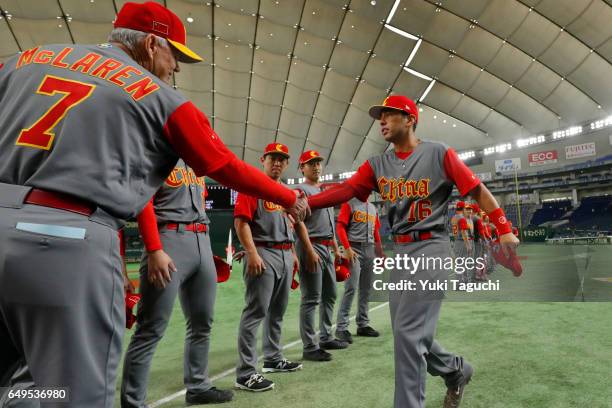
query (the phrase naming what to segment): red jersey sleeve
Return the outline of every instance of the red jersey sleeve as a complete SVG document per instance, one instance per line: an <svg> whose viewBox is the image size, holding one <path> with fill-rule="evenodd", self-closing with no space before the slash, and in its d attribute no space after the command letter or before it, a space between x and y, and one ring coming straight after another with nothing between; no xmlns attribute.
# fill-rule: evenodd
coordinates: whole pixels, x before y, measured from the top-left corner
<svg viewBox="0 0 612 408"><path fill-rule="evenodd" d="M351 178L346 181L352 187L355 192L355 196L362 201L366 201L372 191L378 189L374 172L369 162L365 161Z"/></svg>
<svg viewBox="0 0 612 408"><path fill-rule="evenodd" d="M137 219L140 232L147 251L152 252L157 250L164 249L160 239L157 225L157 221L153 206L153 201L151 200L145 207L142 212L138 215Z"/></svg>
<svg viewBox="0 0 612 408"><path fill-rule="evenodd" d="M481 219L477 220L477 227L480 235L486 237L486 231L484 227L484 224Z"/></svg>
<svg viewBox="0 0 612 408"><path fill-rule="evenodd" d="M459 229L462 230L469 230L469 227L467 222L465 218L461 218L458 223Z"/></svg>
<svg viewBox="0 0 612 408"><path fill-rule="evenodd" d="M377 214L376 219L374 231L374 238L376 243L380 243L381 242L380 231L380 225L381 227L380 221L378 216Z"/></svg>
<svg viewBox="0 0 612 408"><path fill-rule="evenodd" d="M343 203L341 206L338 216L338 223L342 223L346 226L348 226L350 221L351 213L351 209L348 203Z"/></svg>
<svg viewBox="0 0 612 408"><path fill-rule="evenodd" d="M291 190L274 181L258 169L238 159L232 151L228 149L212 129L206 116L191 102L186 102L177 108L169 117L164 127L164 134L176 152L193 169L197 176L208 175L223 184L238 191L254 196L260 197L288 208L296 202L296 194Z"/></svg>
<svg viewBox="0 0 612 408"><path fill-rule="evenodd" d="M467 193L480 184L480 181L458 156L454 149L449 148L446 152L444 159L444 169L447 176L457 187L461 196L465 196Z"/></svg>
<svg viewBox="0 0 612 408"><path fill-rule="evenodd" d="M350 248L350 244L346 230L346 225L339 221L336 224L336 229L338 237L342 245L346 248Z"/></svg>
<svg viewBox="0 0 612 408"><path fill-rule="evenodd" d="M252 221L256 211L257 207L257 199L242 193L238 193L234 210L234 217L240 217L244 218L248 221Z"/></svg>

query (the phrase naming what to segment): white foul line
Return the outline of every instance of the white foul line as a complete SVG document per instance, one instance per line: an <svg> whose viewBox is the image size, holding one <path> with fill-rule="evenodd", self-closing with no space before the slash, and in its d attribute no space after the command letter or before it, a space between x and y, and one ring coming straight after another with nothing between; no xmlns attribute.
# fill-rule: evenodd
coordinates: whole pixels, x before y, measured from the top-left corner
<svg viewBox="0 0 612 408"><path fill-rule="evenodd" d="M186 395L186 389L177 392L156 401L147 406L151 408L155 408L165 404L173 400ZM211 382L213 382L230 375L235 373L236 368L231 368L216 375L210 378ZM291 348L303 342L299 339L287 344L282 347L283 350ZM390 302L385 302L368 310L371 312L386 306ZM351 316L350 321L354 320L357 316ZM336 327L335 323L332 327L332 331ZM258 361L262 359L262 355L258 359Z"/></svg>

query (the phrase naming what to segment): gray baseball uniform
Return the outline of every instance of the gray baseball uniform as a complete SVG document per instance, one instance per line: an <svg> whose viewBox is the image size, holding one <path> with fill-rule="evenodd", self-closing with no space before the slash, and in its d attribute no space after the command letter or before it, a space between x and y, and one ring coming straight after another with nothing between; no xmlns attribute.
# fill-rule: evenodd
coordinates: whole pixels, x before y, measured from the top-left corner
<svg viewBox="0 0 612 408"><path fill-rule="evenodd" d="M444 258L449 256L449 240L446 230L446 215L453 185L457 184L463 196L480 182L446 145L435 142L423 141L403 160L392 150L370 159L365 166L369 166L382 199L391 202L393 209L389 216L396 242L400 242L402 237L409 237L417 241L395 244L396 253L417 257L439 257ZM441 291L425 291L395 290L390 292L390 305L395 353L395 408L413 408L424 407L426 371L435 376L442 376L449 387L456 386L462 382L463 359L445 350L433 339L443 295ZM389 279L393 282L408 280L416 281L417 285L424 279L435 281L447 279L447 271L435 267L431 269L419 269L413 276L407 270L393 270ZM424 233L432 234L429 238Z"/></svg>
<svg viewBox="0 0 612 408"><path fill-rule="evenodd" d="M8 383L17 361L24 360L37 387L69 387L71 405L89 407L112 407L125 320L122 267L117 232L125 219L134 217L140 212L174 167L180 153L200 177L210 173L228 185L291 206L296 197L291 191L268 184L262 173L238 160L212 130L206 116L183 96L139 65L122 50L109 44L93 45L43 45L24 51L0 66L0 260L0 387ZM248 183L227 174L242 174L252 170Z"/></svg>
<svg viewBox="0 0 612 408"><path fill-rule="evenodd" d="M294 241L293 227L281 207L270 202L238 193L234 216L243 218L248 221L257 250L264 263L266 268L260 276L254 277L247 273L246 266L248 259L248 254L244 262L245 268L243 275L246 287L245 296L245 304L240 321L238 340L239 358L236 371L237 378L247 377L257 372L257 352L256 341L257 331L262 321L264 322L262 341L265 362L277 362L283 359L281 343L281 328L288 301L292 278L293 260L292 245Z"/></svg>
<svg viewBox="0 0 612 408"><path fill-rule="evenodd" d="M337 296L335 270L332 256L329 245L316 241L329 241L333 239L335 231L333 208L312 211L311 215L304 220L313 248L321 259L316 271L308 271L306 248L298 238L296 248L300 264L299 274L301 294L300 315L300 332L305 352L317 350L319 346L316 339L315 320L315 313L317 306L320 306L319 315L319 322L320 330L319 341L324 342L333 341L332 324L334 304ZM293 187L302 191L307 196L319 193L322 188L304 183Z"/></svg>
<svg viewBox="0 0 612 408"><path fill-rule="evenodd" d="M186 321L187 328L184 357L184 379L187 390L195 393L209 390L212 385L208 375L208 355L216 290L216 274L208 232L187 231L184 226L195 223L208 224L209 220L205 212L205 192L204 177L199 177L180 159L178 164L155 195L153 202L156 220L159 226L159 236L164 250L174 261L177 271L165 288L157 288L148 281L148 252L144 252L140 267L140 292L142 296L138 310L137 325L125 356L121 392L121 407L143 407L145 403L149 370L157 344L162 338L171 316L175 300L178 294ZM139 222L154 222L156 221L139 218ZM177 227L169 229L169 224Z"/></svg>
<svg viewBox="0 0 612 408"><path fill-rule="evenodd" d="M375 232L377 216L376 207L371 203L361 201L355 197L342 207L338 219L338 223L344 223L350 246L357 255L357 259L352 262L350 267L351 275L345 282L345 289L337 315L337 331L348 330L350 310L357 288L359 289L356 323L358 327L365 327L369 325L368 308L369 295L371 288L373 262L375 255ZM348 212L347 217L344 212Z"/></svg>

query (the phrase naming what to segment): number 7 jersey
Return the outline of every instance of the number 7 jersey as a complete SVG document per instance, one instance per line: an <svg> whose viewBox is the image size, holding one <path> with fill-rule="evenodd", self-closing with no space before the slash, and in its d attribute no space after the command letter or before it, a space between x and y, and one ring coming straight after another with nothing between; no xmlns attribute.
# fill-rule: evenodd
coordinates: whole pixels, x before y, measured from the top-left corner
<svg viewBox="0 0 612 408"><path fill-rule="evenodd" d="M394 235L405 234L415 231L436 231L445 234L448 205L455 184L463 196L481 182L458 157L454 150L442 143L430 141L422 141L409 153L397 153L392 150L371 158L361 167L370 166L375 182L375 189L386 204L390 205L389 220Z"/></svg>

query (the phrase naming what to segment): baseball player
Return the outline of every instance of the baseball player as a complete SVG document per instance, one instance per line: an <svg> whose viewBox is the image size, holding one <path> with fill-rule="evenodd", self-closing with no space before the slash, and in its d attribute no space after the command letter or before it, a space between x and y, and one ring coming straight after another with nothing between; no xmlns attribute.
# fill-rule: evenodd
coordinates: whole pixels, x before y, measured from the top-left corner
<svg viewBox="0 0 612 408"><path fill-rule="evenodd" d="M334 263L331 251L337 259L340 255L335 235L335 228L333 208L328 208L318 211L314 211L301 223L296 224L296 232L298 239L296 247L300 263L299 272L301 296L300 313L300 332L303 344L303 359L313 361L329 361L333 356L325 350L343 349L348 347L348 343L334 338L332 331L333 310L336 298L336 279ZM302 153L299 159L300 169L305 178L305 182L294 187L308 196L321 192L320 179L322 172L322 163L324 159L316 150L309 150ZM317 342L315 330L315 312L319 305L319 323L320 329L319 342Z"/></svg>
<svg viewBox="0 0 612 408"><path fill-rule="evenodd" d="M233 393L228 390L220 390L213 387L208 374L208 354L217 282L217 276L212 254L208 229L209 220L205 211L205 188L204 177L197 177L191 168L180 160L145 210L137 217L146 250L142 258L140 268L140 288L141 298L136 329L125 355L121 391L121 404L123 408L144 406L149 372L154 352L165 331L171 316L175 300L179 296L185 317L187 328L184 357L184 379L186 390L186 403L191 404L219 403L231 401Z"/></svg>
<svg viewBox="0 0 612 408"><path fill-rule="evenodd" d="M294 237L293 226L279 206L267 201L239 193L234 211L235 227L239 239L246 252L244 278L246 287L244 308L241 316L238 339L239 360L237 365L235 386L240 389L257 392L266 391L274 388L274 383L256 372L257 356L256 337L258 329L263 320L264 325L262 338L264 357L263 372L292 372L302 368L302 364L289 361L283 357L280 339L282 322L286 309L293 276L292 272L298 263L293 247ZM280 182L280 177L288 165L289 157L288 147L279 143L268 144L261 159L265 173L276 182Z"/></svg>
<svg viewBox="0 0 612 408"><path fill-rule="evenodd" d="M357 315L356 314L357 335L367 337L379 337L379 332L369 326L368 307L374 257L384 257L379 230L380 224L376 208L372 203L354 198L341 205L336 226L337 234L344 249L344 255L351 261L350 268L350 276L345 282L345 290L338 310L336 338L349 343L353 342L352 335L348 329L350 309L356 292L359 287Z"/></svg>
<svg viewBox="0 0 612 408"><path fill-rule="evenodd" d="M452 235L451 236L453 242L456 242L458 240L459 230L458 223L460 219L464 217L464 213L465 203L464 201L457 201L455 208L455 213L450 219Z"/></svg>
<svg viewBox="0 0 612 408"><path fill-rule="evenodd" d="M5 385L19 359L28 366L35 384L40 387L67 387L72 407L112 407L125 321L122 271L117 232L126 220L139 214L182 156L199 177L207 175L237 190L273 201L288 209L293 217L302 218L308 209L305 198L271 180L260 171L239 160L222 142L212 129L206 116L170 85L173 73L180 71L178 62L196 62L202 59L186 46L186 32L180 18L156 2L138 4L127 2L118 14L108 44L94 45L69 44L37 46L7 60L0 70L0 260L0 387Z"/></svg>
<svg viewBox="0 0 612 408"><path fill-rule="evenodd" d="M381 132L386 142L393 143L394 149L368 159L350 179L319 194L309 197L309 204L313 210L338 204L356 196L364 201L373 189L380 194L383 201L388 201L392 208L390 219L396 252L401 255L445 258L449 256L449 240L445 220L453 185L457 186L461 196L469 194L484 208L498 228L505 251L512 251L519 241L511 232L510 224L490 192L458 157L455 151L442 143L421 140L416 137L415 131L418 120L418 109L415 103L405 96L394 95L385 99L382 105L370 108L369 114L380 122ZM445 350L434 339L443 293L435 290L424 291L390 290L390 305L395 353L395 408L417 408L425 406L425 388L426 372L444 378L447 388L444 407L459 407L465 386L471 379L473 368L463 358ZM414 272L403 269L391 270L391 280L395 283L416 279L443 280L448 276L445 270L425 270L421 268Z"/></svg>
<svg viewBox="0 0 612 408"><path fill-rule="evenodd" d="M457 241L455 241L455 256L458 258L470 258L474 257L474 241L472 215L472 203L466 203L464 207L464 216L458 219L458 230ZM460 274L459 279L463 282L472 282L472 273L469 269Z"/></svg>

